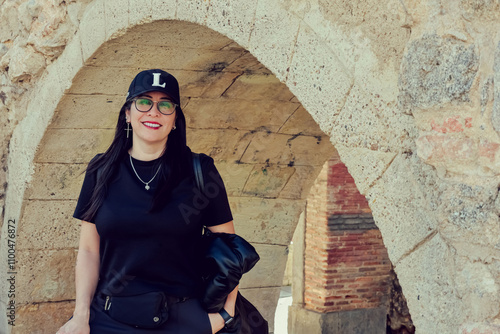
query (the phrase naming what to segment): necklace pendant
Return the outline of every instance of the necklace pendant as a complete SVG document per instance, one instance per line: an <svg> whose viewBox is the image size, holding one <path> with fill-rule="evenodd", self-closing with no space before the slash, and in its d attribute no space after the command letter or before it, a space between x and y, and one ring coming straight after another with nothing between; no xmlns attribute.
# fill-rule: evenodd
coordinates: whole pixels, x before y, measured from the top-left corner
<svg viewBox="0 0 500 334"><path fill-rule="evenodd" d="M147 190L151 189L150 188L150 187L147 183L145 186L146 191Z"/></svg>

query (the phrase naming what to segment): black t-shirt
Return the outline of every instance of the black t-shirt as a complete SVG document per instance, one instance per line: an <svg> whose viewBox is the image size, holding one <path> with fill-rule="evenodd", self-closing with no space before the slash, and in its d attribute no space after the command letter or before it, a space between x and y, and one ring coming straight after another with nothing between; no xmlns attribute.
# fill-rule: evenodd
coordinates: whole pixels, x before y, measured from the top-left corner
<svg viewBox="0 0 500 334"><path fill-rule="evenodd" d="M186 177L173 189L171 199L163 208L154 212L149 212L155 191L158 186L158 175L149 185L150 189L146 190L144 185L137 177L132 168L128 154L120 163L117 174L109 185L104 202L97 212L93 221L100 237L100 267L97 291L115 295L131 295L151 291L163 291L170 295L182 297L195 296L200 293L201 283L199 268L201 253L199 248L203 226L213 226L233 221L225 188L212 158L200 153L200 157L205 183L205 194L200 193L193 177ZM96 173L86 173L79 199L73 216L81 220L96 184ZM143 161L132 159L135 168L139 176L146 182L150 180L156 172L155 161Z"/></svg>

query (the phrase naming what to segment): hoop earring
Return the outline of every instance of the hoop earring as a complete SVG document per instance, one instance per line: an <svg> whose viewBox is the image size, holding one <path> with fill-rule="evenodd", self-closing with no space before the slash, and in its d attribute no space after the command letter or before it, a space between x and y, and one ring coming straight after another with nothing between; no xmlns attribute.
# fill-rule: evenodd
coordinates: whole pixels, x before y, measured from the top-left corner
<svg viewBox="0 0 500 334"><path fill-rule="evenodd" d="M175 123L172 128L172 130L175 130L176 128Z"/></svg>
<svg viewBox="0 0 500 334"><path fill-rule="evenodd" d="M127 122L127 128L123 130L127 131L126 139L127 138L128 140L129 136L129 132L133 130L130 128L130 122Z"/></svg>

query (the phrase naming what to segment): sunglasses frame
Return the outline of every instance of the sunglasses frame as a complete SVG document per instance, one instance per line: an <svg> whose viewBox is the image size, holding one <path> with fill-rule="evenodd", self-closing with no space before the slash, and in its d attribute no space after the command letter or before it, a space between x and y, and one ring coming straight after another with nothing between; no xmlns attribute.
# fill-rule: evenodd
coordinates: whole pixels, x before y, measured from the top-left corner
<svg viewBox="0 0 500 334"><path fill-rule="evenodd" d="M149 112L153 107L156 103L156 107L158 111L159 112L163 115L172 115L175 111L178 105L177 104L173 102L168 100L160 101L153 101L152 99L145 97L138 97L133 99L135 108L140 112ZM139 109L137 106L137 100L140 100L138 99L143 99L148 100L152 102L152 104L149 109L144 111L140 110ZM159 106L159 102L169 102L172 104L173 104L172 112L170 113L165 113L160 111Z"/></svg>

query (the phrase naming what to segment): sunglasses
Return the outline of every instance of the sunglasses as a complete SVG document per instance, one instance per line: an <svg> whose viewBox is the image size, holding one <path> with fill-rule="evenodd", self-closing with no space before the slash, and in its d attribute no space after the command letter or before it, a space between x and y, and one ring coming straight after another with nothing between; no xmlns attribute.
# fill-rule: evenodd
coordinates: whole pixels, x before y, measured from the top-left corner
<svg viewBox="0 0 500 334"><path fill-rule="evenodd" d="M158 101L156 102L148 98L140 97L142 98L138 98L134 99L135 107L138 111L143 112L147 112L151 110L155 102L157 105L157 108L160 113L164 115L169 115L173 114L176 108L177 104L174 103L170 101Z"/></svg>

